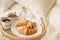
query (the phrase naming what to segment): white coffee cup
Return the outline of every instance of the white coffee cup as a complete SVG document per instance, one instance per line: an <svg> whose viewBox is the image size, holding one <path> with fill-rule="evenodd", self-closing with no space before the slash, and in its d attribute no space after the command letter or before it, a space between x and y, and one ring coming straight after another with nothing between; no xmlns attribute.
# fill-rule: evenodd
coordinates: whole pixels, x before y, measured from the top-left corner
<svg viewBox="0 0 60 40"><path fill-rule="evenodd" d="M6 17L2 17L1 21L2 25L3 28L6 29L10 29L11 25L12 22L10 18Z"/></svg>

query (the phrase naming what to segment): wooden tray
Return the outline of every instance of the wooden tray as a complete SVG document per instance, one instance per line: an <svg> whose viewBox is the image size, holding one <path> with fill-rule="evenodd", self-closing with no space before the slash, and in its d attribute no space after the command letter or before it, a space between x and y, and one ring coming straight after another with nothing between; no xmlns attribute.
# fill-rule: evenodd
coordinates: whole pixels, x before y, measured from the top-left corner
<svg viewBox="0 0 60 40"><path fill-rule="evenodd" d="M38 37L26 39L21 38L15 35L10 31L12 30L7 30L2 28L2 24L1 26L1 30L3 35L3 37L7 38L5 40L7 40L8 37L9 40L39 40L45 35L47 26L48 21L45 19L43 19L41 24L42 28L42 31L40 35L38 35Z"/></svg>

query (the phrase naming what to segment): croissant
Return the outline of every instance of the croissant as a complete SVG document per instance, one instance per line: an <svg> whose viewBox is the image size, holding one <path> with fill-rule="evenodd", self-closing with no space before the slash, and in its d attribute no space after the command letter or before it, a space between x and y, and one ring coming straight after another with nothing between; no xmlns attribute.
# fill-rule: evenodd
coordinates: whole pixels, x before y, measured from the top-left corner
<svg viewBox="0 0 60 40"><path fill-rule="evenodd" d="M22 34L28 35L36 33L37 29L36 28L32 29L28 29L27 27L23 27L23 28L17 31Z"/></svg>
<svg viewBox="0 0 60 40"><path fill-rule="evenodd" d="M36 23L31 21L29 21L25 19L22 20L22 21L17 24L17 26L23 26L22 29L18 30L19 33L23 34L28 35L36 33L37 29L36 27Z"/></svg>
<svg viewBox="0 0 60 40"><path fill-rule="evenodd" d="M21 20L17 25L18 26L23 26L27 25L28 21L25 19Z"/></svg>
<svg viewBox="0 0 60 40"><path fill-rule="evenodd" d="M28 35L36 33L37 30L35 29L28 29L27 35L28 33Z"/></svg>
<svg viewBox="0 0 60 40"><path fill-rule="evenodd" d="M27 34L28 30L28 28L24 27L21 29L17 31L22 34Z"/></svg>
<svg viewBox="0 0 60 40"><path fill-rule="evenodd" d="M36 27L36 23L34 22L27 22L29 23L25 26L27 27L32 29L32 28Z"/></svg>
<svg viewBox="0 0 60 40"><path fill-rule="evenodd" d="M23 34L28 35L36 33L37 29L36 27L32 28L30 27L33 27L29 25L26 27L25 25L21 30L20 28L19 33Z"/></svg>

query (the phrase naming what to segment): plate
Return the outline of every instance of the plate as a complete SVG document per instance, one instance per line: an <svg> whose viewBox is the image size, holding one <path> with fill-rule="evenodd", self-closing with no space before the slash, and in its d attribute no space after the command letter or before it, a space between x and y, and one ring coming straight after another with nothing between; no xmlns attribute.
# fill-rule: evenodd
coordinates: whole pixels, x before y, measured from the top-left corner
<svg viewBox="0 0 60 40"><path fill-rule="evenodd" d="M30 20L37 23L37 32L31 35L24 35L18 32L18 31L21 27L16 27L16 23L19 22L21 19L19 19L19 20L14 22L13 25L12 25L11 30L13 34L15 34L17 36L21 37L21 38L32 38L32 37L35 37L41 34L42 31L41 22L43 21L41 19L42 17L39 16L38 14L36 14L36 12L32 12L27 15L27 17L25 17L25 19ZM23 19L23 18L22 19Z"/></svg>

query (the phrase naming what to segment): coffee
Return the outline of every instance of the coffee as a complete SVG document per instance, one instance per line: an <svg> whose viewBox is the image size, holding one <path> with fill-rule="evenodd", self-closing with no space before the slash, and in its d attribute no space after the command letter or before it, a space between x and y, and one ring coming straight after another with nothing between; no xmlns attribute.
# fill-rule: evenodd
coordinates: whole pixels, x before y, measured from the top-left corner
<svg viewBox="0 0 60 40"><path fill-rule="evenodd" d="M8 19L4 19L3 22L10 22L12 20Z"/></svg>

